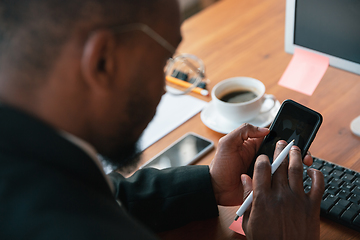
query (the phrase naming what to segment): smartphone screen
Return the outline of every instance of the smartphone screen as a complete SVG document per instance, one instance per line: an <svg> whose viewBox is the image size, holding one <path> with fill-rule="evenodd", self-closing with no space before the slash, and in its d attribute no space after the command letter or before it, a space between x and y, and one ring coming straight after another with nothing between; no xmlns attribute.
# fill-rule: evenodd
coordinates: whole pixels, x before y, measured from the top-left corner
<svg viewBox="0 0 360 240"><path fill-rule="evenodd" d="M288 142L295 140L294 144L300 148L302 152L302 157L304 157L310 146L322 122L322 116L317 112L291 100L285 100L282 105L270 128L270 133L265 138L252 164L249 169L248 173L252 178L254 164L256 159L259 155L264 154L268 156L272 164L273 160L273 156L276 144L280 140L284 140Z"/></svg>
<svg viewBox="0 0 360 240"><path fill-rule="evenodd" d="M190 164L195 161L201 157L206 153L213 148L214 145L212 141L204 138L200 136L193 133L188 133L182 137L163 151L150 160L140 168L153 167L153 168L162 169L171 167L175 167L182 166Z"/></svg>

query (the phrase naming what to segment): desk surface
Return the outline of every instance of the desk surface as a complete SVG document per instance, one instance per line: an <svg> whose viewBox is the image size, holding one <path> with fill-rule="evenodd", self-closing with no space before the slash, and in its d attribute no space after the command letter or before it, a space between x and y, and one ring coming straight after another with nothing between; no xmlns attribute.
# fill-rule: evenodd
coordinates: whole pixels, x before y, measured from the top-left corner
<svg viewBox="0 0 360 240"><path fill-rule="evenodd" d="M305 95L280 86L277 84L293 55L285 53L284 48L285 0L223 0L218 2L184 22L182 26L183 41L178 52L187 52L197 55L204 61L208 78L212 81L209 85L210 91L217 82L230 77L239 76L249 76L260 80L266 85L267 93L275 95L280 102L286 99L290 98L320 112L325 119L310 149L312 155L355 170L360 171L360 138L352 134L349 126L351 121L360 114L360 76L331 67L329 68L312 96ZM232 232L228 228L232 221L237 207L220 207L220 218L191 223L181 228L160 234L161 239L246 239L241 236ZM213 140L217 147L217 142L223 135L209 129L202 123L199 114L159 141L144 152L142 161L145 162L187 132L192 131ZM360 233L354 231L326 219L322 218L321 223L321 239L360 239ZM195 164L210 164L215 152L214 150ZM210 101L210 98L202 97L206 101Z"/></svg>

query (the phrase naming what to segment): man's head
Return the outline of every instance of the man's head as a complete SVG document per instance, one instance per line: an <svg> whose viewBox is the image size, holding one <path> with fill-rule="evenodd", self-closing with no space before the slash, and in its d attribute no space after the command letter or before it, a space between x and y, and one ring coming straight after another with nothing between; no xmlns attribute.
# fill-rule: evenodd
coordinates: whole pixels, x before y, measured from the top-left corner
<svg viewBox="0 0 360 240"><path fill-rule="evenodd" d="M169 42L176 47L181 39L179 28L180 24L178 6L175 0L34 0L6 0L0 2L0 100L28 112L47 122L57 128L67 131L84 139L94 145L99 152L111 159L127 159L133 152L135 144L144 129L153 116L157 105L163 93L164 80L163 69L167 58L172 55L152 38L140 31L117 33L114 27L140 22L148 25Z"/></svg>

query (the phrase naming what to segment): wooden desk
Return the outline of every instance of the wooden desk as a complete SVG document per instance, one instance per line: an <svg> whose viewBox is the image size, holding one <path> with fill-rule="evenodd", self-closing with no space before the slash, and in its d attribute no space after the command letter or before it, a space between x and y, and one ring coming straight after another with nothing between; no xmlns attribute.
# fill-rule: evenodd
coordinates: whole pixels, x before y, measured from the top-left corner
<svg viewBox="0 0 360 240"><path fill-rule="evenodd" d="M182 27L183 41L179 50L197 55L204 61L207 71L207 75L210 80L209 90L218 82L229 77L240 76L249 76L261 80L265 85L268 93L275 95L280 102L288 98L293 99L318 111L323 115L324 121L310 149L313 155L355 170L360 171L360 138L352 134L349 127L351 121L360 114L360 76L331 67L327 71L313 95L309 96L282 87L277 84L293 55L285 53L284 48L285 0L223 0L216 3L184 22ZM181 228L160 234L161 239L246 239L241 236L232 232L228 228L232 221L237 207L228 208L220 207L220 217L204 221L191 223ZM222 135L211 130L202 123L199 114L149 148L144 153L143 162L148 160L171 143L187 132L192 131L217 142ZM360 233L326 219L322 219L321 226L321 239L360 239ZM209 164L214 156L214 150L196 164ZM212 99L204 97L207 102Z"/></svg>

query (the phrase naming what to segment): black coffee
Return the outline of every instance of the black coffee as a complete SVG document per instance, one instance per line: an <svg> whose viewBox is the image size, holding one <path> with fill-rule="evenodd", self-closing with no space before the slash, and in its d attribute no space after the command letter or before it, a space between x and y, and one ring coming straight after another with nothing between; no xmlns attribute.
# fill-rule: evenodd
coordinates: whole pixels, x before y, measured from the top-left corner
<svg viewBox="0 0 360 240"><path fill-rule="evenodd" d="M257 96L257 94L251 91L247 90L239 90L237 91L231 92L227 94L220 98L221 101L232 103L240 103L249 101L256 98Z"/></svg>

